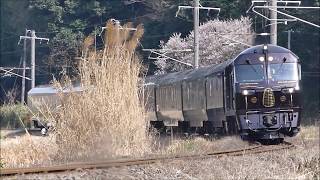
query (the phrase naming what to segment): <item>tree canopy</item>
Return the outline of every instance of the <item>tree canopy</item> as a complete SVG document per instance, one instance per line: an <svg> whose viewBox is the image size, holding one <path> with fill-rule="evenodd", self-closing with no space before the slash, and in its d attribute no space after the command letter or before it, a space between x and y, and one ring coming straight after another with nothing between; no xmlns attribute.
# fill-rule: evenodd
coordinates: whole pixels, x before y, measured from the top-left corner
<svg viewBox="0 0 320 180"><path fill-rule="evenodd" d="M204 23L199 27L199 65L204 66L221 63L233 58L246 48L254 44L254 33L252 29L251 19L242 17L240 19L226 20L224 21L215 19ZM192 51L194 42L194 33L192 30L185 39L181 37L181 33L172 35L166 44L161 44L162 52L169 56L186 63L193 64L194 62L194 52ZM155 63L159 69L159 73L180 71L191 67L176 62L164 57L160 57ZM191 51L183 51L189 48Z"/></svg>

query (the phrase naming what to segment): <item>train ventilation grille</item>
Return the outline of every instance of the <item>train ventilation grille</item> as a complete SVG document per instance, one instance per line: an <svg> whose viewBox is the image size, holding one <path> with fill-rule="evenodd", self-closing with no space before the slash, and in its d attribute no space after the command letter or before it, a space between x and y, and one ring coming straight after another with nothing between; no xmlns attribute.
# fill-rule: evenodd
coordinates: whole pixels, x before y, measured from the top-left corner
<svg viewBox="0 0 320 180"><path fill-rule="evenodd" d="M267 88L264 90L263 97L263 106L268 107L273 107L275 104L275 99L273 91L271 88Z"/></svg>

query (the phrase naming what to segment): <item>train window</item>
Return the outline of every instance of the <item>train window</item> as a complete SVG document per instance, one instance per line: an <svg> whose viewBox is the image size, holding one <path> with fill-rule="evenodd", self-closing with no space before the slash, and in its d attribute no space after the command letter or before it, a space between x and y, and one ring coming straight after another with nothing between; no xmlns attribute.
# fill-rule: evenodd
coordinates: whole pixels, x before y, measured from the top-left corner
<svg viewBox="0 0 320 180"><path fill-rule="evenodd" d="M297 63L281 63L279 64L269 64L268 78L273 81L293 80L299 80L298 73L299 75Z"/></svg>
<svg viewBox="0 0 320 180"><path fill-rule="evenodd" d="M264 65L262 64L247 64L245 65L238 65L235 67L236 77L236 81L239 82L252 82L263 81L264 79Z"/></svg>

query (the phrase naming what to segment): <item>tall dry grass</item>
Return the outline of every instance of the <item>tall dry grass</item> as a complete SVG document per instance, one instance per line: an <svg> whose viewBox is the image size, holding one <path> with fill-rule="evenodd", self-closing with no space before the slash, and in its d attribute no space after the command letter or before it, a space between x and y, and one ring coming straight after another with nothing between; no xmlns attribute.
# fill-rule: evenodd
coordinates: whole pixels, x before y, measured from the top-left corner
<svg viewBox="0 0 320 180"><path fill-rule="evenodd" d="M0 155L0 162L5 168L16 167L21 167L38 166L52 164L55 160L56 155L58 151L58 147L55 143L54 136L46 137L48 138L36 137L32 137L27 134L17 138L13 138L1 140L0 144L1 148Z"/></svg>
<svg viewBox="0 0 320 180"><path fill-rule="evenodd" d="M56 122L56 126L57 142L62 156L68 160L90 157L94 155L110 157L121 156L138 156L148 152L150 148L147 130L148 123L144 119L144 110L139 101L139 93L138 84L141 65L135 54L135 49L139 40L143 34L143 29L141 25L138 26L136 31L132 32L124 28L120 29L112 21L108 21L106 25L105 41L106 43L103 51L90 51L87 56L83 58L78 67L81 85L84 90L82 93L69 94L67 98L61 93L62 104L61 109L58 113L58 118ZM61 88L71 83L66 81L55 85ZM131 27L131 24L127 24L123 27Z"/></svg>
<svg viewBox="0 0 320 180"><path fill-rule="evenodd" d="M105 45L103 50L96 51L92 49L92 41L85 41L85 55L78 65L80 84L83 89L82 93L63 93L73 88L69 78L65 78L59 82L54 82L54 86L58 89L58 94L57 98L60 104L52 110L46 102L39 102L37 111L45 121L50 122L55 126L55 131L50 135L54 138L46 139L40 142L32 138L28 135L12 140L6 140L1 143L1 164L4 163L4 167L23 167L35 165L48 164L70 161L94 159L111 158L122 156L140 156L146 153L150 152L150 139L148 133L148 123L145 119L144 114L144 108L141 104L138 97L140 90L138 84L141 65L135 53L135 49L139 41L143 34L143 28L140 24L135 32L130 32L125 27L132 27L131 23L127 24L121 29L111 21L106 22Z"/></svg>

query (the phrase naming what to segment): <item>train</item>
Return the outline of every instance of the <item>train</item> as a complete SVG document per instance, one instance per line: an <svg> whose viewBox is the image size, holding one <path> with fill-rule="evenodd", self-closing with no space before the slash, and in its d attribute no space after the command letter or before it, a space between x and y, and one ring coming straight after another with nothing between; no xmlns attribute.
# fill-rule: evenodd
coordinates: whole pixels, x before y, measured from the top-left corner
<svg viewBox="0 0 320 180"><path fill-rule="evenodd" d="M72 88L73 89L67 88L60 90L52 85L41 85L33 88L28 91L27 98L27 105L33 115L30 120L31 122L31 128L40 130L42 135L47 135L49 129L54 127L54 120L52 115L59 109L57 107L61 106L62 102L61 103L62 98L66 98L69 94L74 93L78 94L82 93L84 89L78 84L74 84Z"/></svg>
<svg viewBox="0 0 320 180"><path fill-rule="evenodd" d="M185 133L220 134L237 134L242 138L248 140L278 140L282 141L286 136L295 136L300 130L300 124L302 111L301 92L301 64L298 56L291 51L283 47L269 44L263 44L251 47L243 51L233 59L224 62L220 64L203 67L177 72L158 75L148 76L144 79L143 86L144 91L143 98L146 108L146 117L153 127L159 130L166 131L181 131Z"/></svg>
<svg viewBox="0 0 320 180"><path fill-rule="evenodd" d="M234 58L219 64L177 72L158 75L148 76L141 80L140 87L144 91L140 95L141 102L146 108L146 120L150 122L151 126L161 132L176 132L188 134L218 135L235 134L246 140L283 140L285 136L295 136L300 130L300 124L302 111L301 92L301 64L298 56L286 48L268 44L263 44L248 48ZM60 103L57 98L58 90L51 86L41 86L31 89L28 93L28 106L36 111L43 102L50 105L50 109L54 110ZM44 123L40 114L32 119L34 127L41 129L42 134L46 134L50 125ZM80 93L84 90L77 84L72 91ZM69 94L71 90L64 90L64 94Z"/></svg>

